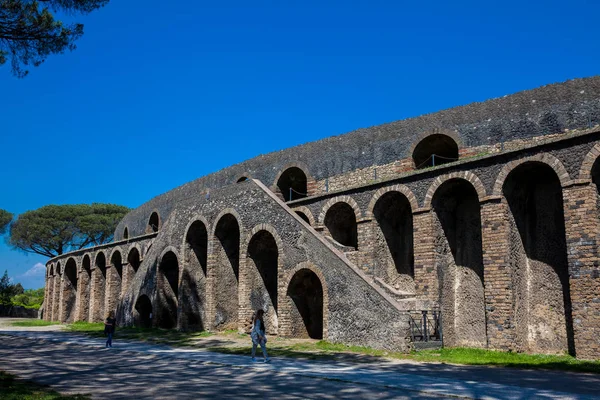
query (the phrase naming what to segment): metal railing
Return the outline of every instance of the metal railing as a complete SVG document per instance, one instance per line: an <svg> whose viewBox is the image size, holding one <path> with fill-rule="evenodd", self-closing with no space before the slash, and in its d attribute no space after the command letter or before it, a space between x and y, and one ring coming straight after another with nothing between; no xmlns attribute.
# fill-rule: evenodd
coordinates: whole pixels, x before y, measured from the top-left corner
<svg viewBox="0 0 600 400"><path fill-rule="evenodd" d="M409 312L409 319L412 343L423 342L439 342L440 345L443 345L442 318L442 314L440 310L414 310Z"/></svg>

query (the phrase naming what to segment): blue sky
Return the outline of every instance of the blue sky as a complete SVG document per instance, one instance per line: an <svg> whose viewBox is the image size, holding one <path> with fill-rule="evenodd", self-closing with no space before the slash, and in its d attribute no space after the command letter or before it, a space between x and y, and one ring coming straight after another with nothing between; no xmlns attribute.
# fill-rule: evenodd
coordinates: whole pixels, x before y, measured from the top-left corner
<svg viewBox="0 0 600 400"><path fill-rule="evenodd" d="M53 56L24 79L13 78L8 66L0 67L1 109L0 147L5 165L0 170L0 207L17 214L49 204L105 202L135 207L161 193L196 178L257 155L357 129L500 96L550 83L599 74L600 43L594 17L600 15L599 1L439 1L417 2L385 1L197 1L169 2L150 0L112 1L103 9L78 19L85 24L85 33L74 52ZM11 277L28 288L42 287L45 258L12 250L0 243L0 275L7 268Z"/></svg>

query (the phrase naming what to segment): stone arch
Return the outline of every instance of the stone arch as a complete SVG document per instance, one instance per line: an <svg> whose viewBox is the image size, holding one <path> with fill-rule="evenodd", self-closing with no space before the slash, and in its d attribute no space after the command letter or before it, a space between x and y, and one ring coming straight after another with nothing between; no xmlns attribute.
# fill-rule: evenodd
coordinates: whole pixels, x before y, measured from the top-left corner
<svg viewBox="0 0 600 400"><path fill-rule="evenodd" d="M400 185L395 185L378 189L375 193L371 199L366 212L366 218L373 218L373 212L375 205L380 198L384 195L390 192L396 192L400 193L404 195L408 201L413 212L418 209L418 202L414 194L410 188L405 185L399 184Z"/></svg>
<svg viewBox="0 0 600 400"><path fill-rule="evenodd" d="M249 296L241 299L245 310L249 307L248 314L258 309L264 309L267 328L270 333L278 334L279 296L279 275L283 268L283 242L274 227L268 224L259 224L250 231L244 240L243 253L240 257L243 261L244 270L242 275L244 279L241 287Z"/></svg>
<svg viewBox="0 0 600 400"><path fill-rule="evenodd" d="M308 186L308 182L313 180L308 172L308 168L303 164L299 163L290 163L283 167L276 177L272 186L274 192L282 197L285 202L295 200L309 196Z"/></svg>
<svg viewBox="0 0 600 400"><path fill-rule="evenodd" d="M240 215L233 209L229 208L222 211L215 220L210 239L211 263L208 270L209 279L212 279L212 284L209 289L211 291L209 295L213 300L214 305L211 312L214 318L211 325L218 329L237 329L239 306L240 257L241 238L243 233Z"/></svg>
<svg viewBox="0 0 600 400"><path fill-rule="evenodd" d="M247 172L245 172L236 179L236 183L241 183L252 179L252 175Z"/></svg>
<svg viewBox="0 0 600 400"><path fill-rule="evenodd" d="M111 312L116 312L117 305L120 299L122 290L123 272L123 251L118 245L112 249L109 259L109 266L107 269L107 274L105 308L105 314Z"/></svg>
<svg viewBox="0 0 600 400"><path fill-rule="evenodd" d="M161 226L161 220L160 215L157 210L154 210L149 217L146 229L146 233L158 232Z"/></svg>
<svg viewBox="0 0 600 400"><path fill-rule="evenodd" d="M129 231L127 226L126 225L123 231L123 239L129 239Z"/></svg>
<svg viewBox="0 0 600 400"><path fill-rule="evenodd" d="M313 215L309 208L304 206L299 206L301 207L294 207L292 210L297 214L306 222L310 225L314 227L315 225L315 220Z"/></svg>
<svg viewBox="0 0 600 400"><path fill-rule="evenodd" d="M326 339L328 330L328 308L329 300L327 282L321 270L308 261L299 264L292 270L286 274L283 287L287 294L283 297L282 308L285 320L282 316L282 324L285 328L284 336L293 337L309 337L315 339Z"/></svg>
<svg viewBox="0 0 600 400"><path fill-rule="evenodd" d="M414 169L418 169L445 164L459 160L459 150L461 146L461 140L457 133L453 131L437 129L435 130L426 132L418 136L416 141L411 145L410 152L412 156Z"/></svg>
<svg viewBox="0 0 600 400"><path fill-rule="evenodd" d="M208 233L209 225L207 220L201 216L197 216L186 226L182 247L181 279L180 289L181 309L180 327L184 329L200 330L204 330L205 326L207 306L207 298L206 294L207 286L207 268L209 240Z"/></svg>
<svg viewBox="0 0 600 400"><path fill-rule="evenodd" d="M476 192L480 203L486 196L486 191L484 186L480 179L476 175L469 171L459 171L439 176L433 181L428 190L424 199L423 208L430 209L433 196L440 186L446 182L455 179L461 179L470 182Z"/></svg>
<svg viewBox="0 0 600 400"><path fill-rule="evenodd" d="M357 251L359 247L358 238L358 229L357 224L361 216L360 210L356 202L350 196L340 196L329 200L323 208L320 217L321 223L325 226L327 234L334 240L341 245L354 248Z"/></svg>
<svg viewBox="0 0 600 400"><path fill-rule="evenodd" d="M153 308L152 303L148 296L142 293L136 300L133 312L134 322L135 327L148 328L152 327Z"/></svg>
<svg viewBox="0 0 600 400"><path fill-rule="evenodd" d="M497 178L494 185L493 194L495 196L502 196L504 183L510 173L519 166L525 163L532 162L538 162L546 165L553 169L557 176L562 187L567 186L571 180L568 172L560 160L551 154L547 153L543 153L525 157L520 159L511 161L504 165Z"/></svg>
<svg viewBox="0 0 600 400"><path fill-rule="evenodd" d="M592 180L592 172L594 165L600 156L600 143L597 143L586 155L583 160L579 171L578 179L585 180Z"/></svg>
<svg viewBox="0 0 600 400"><path fill-rule="evenodd" d="M445 345L452 347L487 347L487 327L485 309L485 295L480 196L474 184L463 178L452 178L443 181L435 190L431 203L433 220L434 264L437 268L438 284L438 296L443 316L442 321Z"/></svg>
<svg viewBox="0 0 600 400"><path fill-rule="evenodd" d="M563 175L562 181L557 172L562 168L548 163L548 159L539 157L518 163L502 181L502 193L508 205L509 248L511 249L508 262L511 267L511 284L515 306L513 312L517 350L541 353L560 353L568 351L574 355L574 339L569 278L562 184L568 179L568 175Z"/></svg>
<svg viewBox="0 0 600 400"><path fill-rule="evenodd" d="M105 296L107 272L107 262L105 253L103 251L99 251L95 254L94 263L94 267L92 271L92 298L90 307L91 321L89 322L99 322L104 321L105 305Z"/></svg>
<svg viewBox="0 0 600 400"><path fill-rule="evenodd" d="M372 274L403 293L414 293L415 289L414 274L414 250L413 227L413 213L417 202L413 194L411 201L408 196L413 193L405 187L403 191L395 190L388 188L378 190L374 196L369 207L368 215L372 216L373 220L372 227L372 238L373 252Z"/></svg>
<svg viewBox="0 0 600 400"><path fill-rule="evenodd" d="M157 276L157 326L166 329L171 329L177 327L178 323L178 305L179 283L179 258L177 255L177 250L172 245L164 249L159 258Z"/></svg>
<svg viewBox="0 0 600 400"><path fill-rule="evenodd" d="M90 300L91 290L91 256L86 253L82 258L79 276L78 295L78 315L76 319L79 321L88 321L89 319Z"/></svg>
<svg viewBox="0 0 600 400"><path fill-rule="evenodd" d="M64 274L62 286L61 301L61 311L60 322L72 323L75 319L78 279L77 275L78 267L75 258L69 257L65 264Z"/></svg>

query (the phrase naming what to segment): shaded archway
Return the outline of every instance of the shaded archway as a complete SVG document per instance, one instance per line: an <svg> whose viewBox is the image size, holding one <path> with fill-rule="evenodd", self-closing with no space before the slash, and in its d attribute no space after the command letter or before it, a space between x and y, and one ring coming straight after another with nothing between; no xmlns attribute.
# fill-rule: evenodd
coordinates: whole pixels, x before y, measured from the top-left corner
<svg viewBox="0 0 600 400"><path fill-rule="evenodd" d="M62 293L62 304L61 302L62 311L61 322L71 323L75 320L77 289L78 280L77 279L77 266L74 258L69 258L65 266Z"/></svg>
<svg viewBox="0 0 600 400"><path fill-rule="evenodd" d="M123 275L123 280L122 289L123 293L128 289L132 282L141 264L141 260L140 253L137 247L132 247L129 251L127 258L126 268L124 268Z"/></svg>
<svg viewBox="0 0 600 400"><path fill-rule="evenodd" d="M303 170L297 167L291 167L282 172L277 182L277 188L283 197L284 201L289 201L307 197L308 193L307 190L307 177Z"/></svg>
<svg viewBox="0 0 600 400"><path fill-rule="evenodd" d="M290 319L291 325L290 332L292 337L309 337L315 339L323 339L323 289L322 284L319 278L314 272L309 269L303 268L296 272L292 278L287 289L287 296L291 302Z"/></svg>
<svg viewBox="0 0 600 400"><path fill-rule="evenodd" d="M91 284L91 261L90 256L86 254L82 260L82 266L79 278L78 288L79 292L78 299L79 306L78 307L78 315L77 320L82 321L88 321L90 316L89 315L90 304Z"/></svg>
<svg viewBox="0 0 600 400"><path fill-rule="evenodd" d="M514 295L514 319L518 347L526 351L548 353L574 352L573 331L570 294L562 192L561 184L554 170L546 164L538 162L525 162L509 173L503 185L503 193L509 206L510 246L511 251L509 255Z"/></svg>
<svg viewBox="0 0 600 400"><path fill-rule="evenodd" d="M111 257L110 266L108 270L107 295L105 306L105 313L116 312L117 305L119 301L121 294L123 274L123 268L122 257L120 251L114 251Z"/></svg>
<svg viewBox="0 0 600 400"><path fill-rule="evenodd" d="M157 307L158 311L157 320L157 326L166 329L171 329L177 327L178 299L179 263L176 255L172 251L168 251L163 255L158 268L157 297Z"/></svg>
<svg viewBox="0 0 600 400"><path fill-rule="evenodd" d="M153 212L150 217L146 228L146 233L150 233L159 231L160 226L160 220L159 216L157 212Z"/></svg>
<svg viewBox="0 0 600 400"><path fill-rule="evenodd" d="M248 289L250 292L250 303L252 310L263 309L265 314L267 329L270 333L277 333L278 321L277 313L278 307L277 288L278 290L278 262L279 254L276 241L272 234L265 230L261 230L253 235L248 245L247 256L248 280Z"/></svg>
<svg viewBox="0 0 600 400"><path fill-rule="evenodd" d="M435 257L439 282L439 300L442 310L444 342L449 346L485 347L487 343L484 286L480 204L476 190L470 182L462 179L450 179L442 184L436 191L432 200L434 215Z"/></svg>
<svg viewBox="0 0 600 400"><path fill-rule="evenodd" d="M213 252L215 259L214 279L212 290L214 290L215 306L215 316L214 325L219 329L233 329L237 328L237 324L239 301L238 295L239 269L240 228L237 219L231 214L225 214L219 220L215 229L215 237L213 243Z"/></svg>
<svg viewBox="0 0 600 400"><path fill-rule="evenodd" d="M426 137L418 143L413 152L413 160L415 169L425 168L444 164L456 161L459 157L458 146L454 139L449 136L442 134L433 134Z"/></svg>
<svg viewBox="0 0 600 400"><path fill-rule="evenodd" d="M135 303L134 314L134 323L136 327L147 328L152 327L152 304L149 298L145 295L140 295Z"/></svg>
<svg viewBox="0 0 600 400"><path fill-rule="evenodd" d="M125 227L123 233L123 239L127 239L129 238L129 234L128 229L129 228Z"/></svg>
<svg viewBox="0 0 600 400"><path fill-rule="evenodd" d="M100 252L96 255L95 266L92 272L92 302L90 308L91 318L91 322L99 322L104 321L105 313L104 305L105 301L106 277L106 258L104 253Z"/></svg>
<svg viewBox="0 0 600 400"><path fill-rule="evenodd" d="M310 220L307 215L303 212L299 211L295 211L298 216L310 225L311 225Z"/></svg>
<svg viewBox="0 0 600 400"><path fill-rule="evenodd" d="M382 195L377 201L373 209L373 215L375 219L374 246L373 254L374 262L374 274L398 290L414 292L414 261L413 238L413 222L411 206L406 196L399 192L391 191Z"/></svg>
<svg viewBox="0 0 600 400"><path fill-rule="evenodd" d="M338 202L328 209L324 219L324 223L329 233L333 239L342 245L358 249L358 236L356 216L353 208L348 204L344 202Z"/></svg>
<svg viewBox="0 0 600 400"><path fill-rule="evenodd" d="M181 294L180 298L182 311L180 325L183 329L200 330L204 330L204 322L206 319L206 288L207 266L208 235L206 226L204 222L197 220L192 223L188 230L184 245L184 264L181 281Z"/></svg>

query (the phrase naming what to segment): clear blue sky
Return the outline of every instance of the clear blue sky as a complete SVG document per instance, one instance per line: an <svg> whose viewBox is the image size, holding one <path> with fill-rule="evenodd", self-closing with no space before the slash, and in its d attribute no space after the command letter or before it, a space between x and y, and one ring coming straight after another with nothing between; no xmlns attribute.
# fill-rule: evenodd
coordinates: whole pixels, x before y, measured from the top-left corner
<svg viewBox="0 0 600 400"><path fill-rule="evenodd" d="M85 34L74 52L53 56L24 79L13 78L8 66L0 67L1 107L0 147L4 163L0 171L0 207L17 214L49 204L108 202L134 207L174 187L227 166L264 153L357 129L499 96L547 84L600 73L600 41L595 19L600 13L600 3L594 0L552 1L306 1L199 1L113 0L104 9L78 19L85 24ZM0 275L7 268L11 277L28 288L43 287L43 269L34 265L47 261L44 257L16 252L2 243L0 247Z"/></svg>

